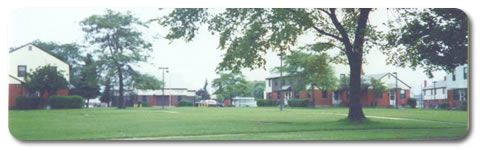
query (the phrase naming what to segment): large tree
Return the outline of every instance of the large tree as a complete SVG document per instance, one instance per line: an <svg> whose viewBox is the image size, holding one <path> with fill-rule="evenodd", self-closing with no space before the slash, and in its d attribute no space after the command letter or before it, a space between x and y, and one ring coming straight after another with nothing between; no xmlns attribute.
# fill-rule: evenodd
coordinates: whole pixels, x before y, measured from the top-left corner
<svg viewBox="0 0 480 151"><path fill-rule="evenodd" d="M385 38L387 42L384 46L383 52L388 56L388 63L403 67L409 67L415 69L419 67L423 69L426 74L432 77L432 72L442 70L452 72L457 66L462 65L467 63L468 53L468 19L466 15L462 10L453 8L437 8L435 9L399 9L395 10L403 17L395 21L392 21L388 24L391 29L386 33Z"/></svg>
<svg viewBox="0 0 480 151"><path fill-rule="evenodd" d="M86 105L88 108L90 99L96 98L100 93L100 88L98 80L99 79L97 67L97 64L93 59L92 55L88 54L84 60L84 64L81 68L80 75L78 76L79 80L76 85L71 91L72 94L78 95L83 97L87 100Z"/></svg>
<svg viewBox="0 0 480 151"><path fill-rule="evenodd" d="M206 100L210 99L210 95L207 89L208 83L207 79L206 81L205 79L205 83L203 87L203 88L200 89L195 92L197 97L198 96L199 96L201 100Z"/></svg>
<svg viewBox="0 0 480 151"><path fill-rule="evenodd" d="M216 89L215 90L214 94L216 94L218 98L223 100L226 99L232 99L233 97L240 96L246 96L251 95L250 91L249 90L249 84L244 75L240 73L233 73L221 72L219 78L214 79L212 83L212 87Z"/></svg>
<svg viewBox="0 0 480 151"><path fill-rule="evenodd" d="M286 79L292 83L293 90L300 91L309 89L312 97L313 95L313 91L317 88L324 90L333 90L337 88L337 79L333 67L329 65L329 57L324 53L308 53L300 51L297 51L285 56L285 64L282 68L278 67L273 70L278 73L281 70L287 74ZM315 101L313 96L310 101L312 105Z"/></svg>
<svg viewBox="0 0 480 151"><path fill-rule="evenodd" d="M252 9L248 8L244 9L227 9L209 12L207 9L175 9L168 15L158 20L160 24L171 29L165 38L173 40L182 38L187 41L191 41L202 24L208 24L211 32L220 35L219 48L225 51L222 62L218 65L218 70L232 70L237 71L243 68L257 68L264 67L266 61L263 56L268 51L278 52L280 54L289 50L296 45L299 37L309 33L314 33L317 37L317 41L314 45L325 50L337 50L339 55L335 58L341 62L348 62L350 69L350 102L348 117L349 121L363 121L365 118L360 101L361 76L363 57L368 50L363 48L377 38L373 29L368 24L369 15L372 9L368 8L356 9L337 9L333 8L305 9Z"/></svg>
<svg viewBox="0 0 480 151"><path fill-rule="evenodd" d="M40 96L46 96L47 100L49 96L56 95L58 90L63 89L68 87L68 82L65 78L62 73L64 71L57 71L56 67L49 65L45 65L47 66L43 66L39 67L31 73L27 73L27 74L23 83L23 86L31 92L39 92Z"/></svg>
<svg viewBox="0 0 480 151"><path fill-rule="evenodd" d="M124 98L124 80L130 78L130 75L126 73L129 68L128 65L147 60L148 54L151 50L151 44L144 40L143 34L138 29L142 27L147 27L144 23L134 16L129 12L125 13L115 12L111 10L107 10L105 14L101 15L93 15L80 22L83 31L86 33L86 39L94 48L98 48L94 52L101 60L103 68L109 70L113 70L117 77L118 82L119 102L118 108L125 108L126 106Z"/></svg>

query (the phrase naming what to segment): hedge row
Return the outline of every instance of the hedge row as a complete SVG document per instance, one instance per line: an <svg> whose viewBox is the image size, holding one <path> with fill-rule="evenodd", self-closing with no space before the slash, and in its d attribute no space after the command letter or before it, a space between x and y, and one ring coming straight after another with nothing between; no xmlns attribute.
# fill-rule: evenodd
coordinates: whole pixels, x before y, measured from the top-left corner
<svg viewBox="0 0 480 151"><path fill-rule="evenodd" d="M292 99L288 100L288 106L291 107L307 107L308 105L308 100L298 99Z"/></svg>
<svg viewBox="0 0 480 151"><path fill-rule="evenodd" d="M49 104L52 109L61 109L78 108L83 108L84 106L84 101L83 97L74 95L72 96L53 96L49 97Z"/></svg>
<svg viewBox="0 0 480 151"><path fill-rule="evenodd" d="M79 108L83 108L84 106L84 99L83 97L74 95L75 96L53 96L49 97L48 101L48 105L53 109L60 109ZM38 109L42 107L40 106L43 98L37 97L30 97L20 96L16 98L15 103L15 109Z"/></svg>
<svg viewBox="0 0 480 151"><path fill-rule="evenodd" d="M18 96L17 98L16 96L15 107L17 109L38 109L42 100L40 97L32 97Z"/></svg>
<svg viewBox="0 0 480 151"><path fill-rule="evenodd" d="M192 106L192 102L185 101L182 101L178 102L177 106L181 107L186 106Z"/></svg>
<svg viewBox="0 0 480 151"><path fill-rule="evenodd" d="M257 101L256 99L257 105L258 106L275 106L276 104L273 100L267 99L258 99Z"/></svg>

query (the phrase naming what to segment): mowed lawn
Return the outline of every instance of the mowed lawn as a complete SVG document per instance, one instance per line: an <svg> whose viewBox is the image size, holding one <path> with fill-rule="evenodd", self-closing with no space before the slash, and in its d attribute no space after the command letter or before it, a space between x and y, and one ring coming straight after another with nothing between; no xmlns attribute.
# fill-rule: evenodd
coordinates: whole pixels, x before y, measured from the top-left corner
<svg viewBox="0 0 480 151"><path fill-rule="evenodd" d="M112 108L59 110L31 110L27 111L9 110L9 127L12 135L19 140L147 140L456 140L464 138L468 132L468 112L461 111L407 109L387 109L365 108L364 112L368 117L368 122L361 124L346 123L347 108L288 108L281 112L276 108L207 108L177 107L164 109L158 108L145 108L137 109L131 108L123 110Z"/></svg>

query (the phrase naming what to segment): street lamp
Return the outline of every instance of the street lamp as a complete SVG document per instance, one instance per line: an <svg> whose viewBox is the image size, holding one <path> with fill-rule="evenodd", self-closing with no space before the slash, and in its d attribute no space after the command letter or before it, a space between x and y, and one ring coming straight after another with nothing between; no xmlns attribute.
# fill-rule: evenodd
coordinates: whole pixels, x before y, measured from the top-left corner
<svg viewBox="0 0 480 151"><path fill-rule="evenodd" d="M169 72L168 69L170 68L166 67L158 67L158 69L162 70L162 99L165 95L164 96L165 82L165 78L164 76L166 71L168 73ZM163 102L162 104L162 108L163 110L165 105Z"/></svg>
<svg viewBox="0 0 480 151"><path fill-rule="evenodd" d="M398 73L397 72L393 72L393 73L395 76L395 94L394 92L395 96L395 102L394 100L395 104L395 108L398 108L398 98L397 94L398 88ZM398 93L400 93L399 91Z"/></svg>

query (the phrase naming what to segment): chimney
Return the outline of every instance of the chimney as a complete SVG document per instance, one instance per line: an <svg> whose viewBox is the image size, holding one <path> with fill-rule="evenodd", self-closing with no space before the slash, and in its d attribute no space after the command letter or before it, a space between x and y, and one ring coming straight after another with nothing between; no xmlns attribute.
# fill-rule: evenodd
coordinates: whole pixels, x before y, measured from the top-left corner
<svg viewBox="0 0 480 151"><path fill-rule="evenodd" d="M427 87L427 80L424 80L424 87Z"/></svg>

